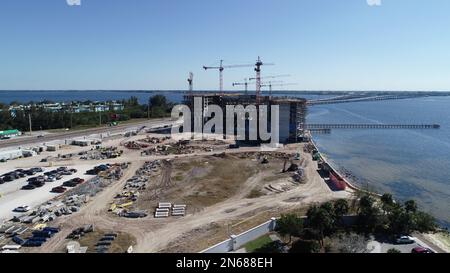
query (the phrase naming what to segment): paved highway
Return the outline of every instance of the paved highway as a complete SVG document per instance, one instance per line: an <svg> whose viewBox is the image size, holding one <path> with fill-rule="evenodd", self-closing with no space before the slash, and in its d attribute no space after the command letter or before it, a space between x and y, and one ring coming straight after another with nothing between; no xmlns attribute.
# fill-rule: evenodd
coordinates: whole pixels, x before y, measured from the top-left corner
<svg viewBox="0 0 450 273"><path fill-rule="evenodd" d="M172 119L168 118L161 119L154 119L136 122L132 123L122 124L112 127L107 126L103 127L99 127L82 130L70 131L58 133L51 133L38 138L37 137L27 136L18 137L7 140L0 140L0 148L14 147L20 147L25 145L29 145L42 143L57 140L68 139L90 135L95 134L106 133L108 132L112 134L116 133L129 131L143 126L152 127L167 125L172 124Z"/></svg>

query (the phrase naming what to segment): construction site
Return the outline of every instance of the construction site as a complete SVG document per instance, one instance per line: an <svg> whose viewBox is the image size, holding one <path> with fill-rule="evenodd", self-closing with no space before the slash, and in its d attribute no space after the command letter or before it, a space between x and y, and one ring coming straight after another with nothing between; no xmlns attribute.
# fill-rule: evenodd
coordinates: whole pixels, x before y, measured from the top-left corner
<svg viewBox="0 0 450 273"><path fill-rule="evenodd" d="M175 119L167 119L155 125L149 121L132 128L101 128L95 136L77 134L77 139L54 135L52 144L26 139L28 145L41 147L34 156L9 160L0 166L3 182L0 186L0 246L6 252L64 252L75 253L96 252L101 253L124 252L200 252L235 235L288 212L304 214L310 205L340 199L352 200L357 189L325 160L311 139L311 131L340 129L346 126L306 124L307 107L315 102L300 98L286 98L261 95L261 87L268 86L271 92L273 82L263 83L261 73L262 61L258 58L255 67L256 94L248 94L247 85L244 93L226 94L223 89L223 70L232 66L203 67L220 71L220 90L215 93L194 93L193 88L193 74L188 78L189 89L184 96L184 103L193 110L197 100L202 104L200 113L193 111L191 116L184 118L207 120L210 106L215 105L224 110L229 106L254 106L258 109L264 106L279 106L279 116L279 145L270 151L261 150L262 139L237 141L236 136L242 133L235 130L231 139L221 135L214 139L175 139L166 131L180 122ZM245 136L251 133L248 124L253 120L245 115ZM37 169L45 174L27 180L26 175L34 175ZM266 118L269 125L272 120L270 114L262 118L257 111L256 119ZM403 126L385 126L385 129L406 128ZM438 126L421 126L426 129L438 129ZM354 129L368 128L364 126L349 126ZM64 174L71 180L61 179ZM224 127L228 116L223 119ZM407 129L418 129L413 126Z"/></svg>

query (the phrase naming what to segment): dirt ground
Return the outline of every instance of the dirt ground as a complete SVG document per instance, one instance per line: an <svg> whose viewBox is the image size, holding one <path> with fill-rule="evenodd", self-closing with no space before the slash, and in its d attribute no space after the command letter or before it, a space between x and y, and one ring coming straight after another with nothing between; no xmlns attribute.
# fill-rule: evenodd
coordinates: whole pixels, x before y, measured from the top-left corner
<svg viewBox="0 0 450 273"><path fill-rule="evenodd" d="M269 164L260 164L259 147L245 147L240 149L228 150L225 155L210 153L199 153L182 156L150 157L135 157L125 154L120 160L131 160L131 164L120 180L100 193L76 214L59 218L54 224L62 226L62 231L40 249L39 252L55 252L67 243L64 239L74 228L87 224L95 224L95 228L127 233L136 238L135 252L178 252L182 251L197 252L225 239L231 234L235 234L257 225L283 213L294 210L306 210L310 204L341 198L351 198L351 192L332 192L317 173L317 163L313 162L309 154L301 154L306 177L305 183L293 184L290 176L282 173L284 158L268 157ZM122 218L107 212L110 205L116 194L122 191L124 185L147 160L168 159L172 160L171 185L156 198L149 200L149 196L141 195L137 205L150 209L154 207L157 201L163 202L184 203L188 205L186 217L171 217L163 219L156 219L151 216L139 219ZM271 184L275 186L280 183L284 185L292 184L279 192L264 192L264 185ZM302 150L300 146L288 146L278 151L282 153L291 154ZM158 176L151 183L158 186ZM257 194L248 199L252 192Z"/></svg>
<svg viewBox="0 0 450 273"><path fill-rule="evenodd" d="M73 229L92 223L97 230L105 230L129 235L133 242L135 252L197 252L228 238L229 234L237 234L279 215L294 210L305 211L313 203L345 198L352 199L352 191L334 192L326 184L317 172L317 162L312 161L311 154L304 154L302 144L287 145L274 152L262 152L260 147L242 147L238 149L226 149L224 143L205 142L191 143L206 148L187 154L177 154L142 156L141 151L124 149L123 142L142 139L142 135L126 138L114 138L103 142L103 146L115 146L124 150L124 154L118 158L103 160L82 160L77 156L67 160L54 162L53 166L97 165L107 163L132 162L121 178L101 191L75 214L60 217L50 224L60 227L61 231L40 248L29 250L33 252L60 252L68 242L65 238ZM150 181L148 188L142 192L133 208L147 211L149 216L138 219L132 219L120 217L108 211L116 195L122 192L125 184L145 162L155 160L167 161L160 171L149 177ZM187 205L186 217L171 217L160 219L153 218L154 209L158 202L168 202ZM39 160L51 154L46 152L39 156L11 162L6 165L10 168L23 167L48 166ZM283 167L289 167L292 162L304 169L304 181L297 183L292 178L293 173L282 173ZM69 146L56 153L76 153L90 148ZM302 160L293 160L293 155L299 151ZM215 149L209 149L207 145L213 145ZM262 163L265 156L268 164Z"/></svg>

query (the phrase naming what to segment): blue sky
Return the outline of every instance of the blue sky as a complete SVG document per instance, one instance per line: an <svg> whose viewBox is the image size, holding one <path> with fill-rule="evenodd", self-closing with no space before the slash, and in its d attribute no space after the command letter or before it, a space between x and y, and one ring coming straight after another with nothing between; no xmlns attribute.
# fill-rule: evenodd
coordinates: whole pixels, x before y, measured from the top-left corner
<svg viewBox="0 0 450 273"><path fill-rule="evenodd" d="M68 6L65 0L2 0L0 4L0 89L7 90L32 89L153 89L160 90L185 89L189 70L195 73L195 89L218 89L218 71L204 71L201 66L217 64L219 59L224 59L226 64L253 63L259 54L265 61L277 64L263 68L263 75L292 74L286 81L299 83L288 89L311 90L450 90L450 0L382 0L382 6L369 6L365 0L132 0L82 0L81 6ZM234 90L230 83L255 75L251 67L225 70L225 88Z"/></svg>

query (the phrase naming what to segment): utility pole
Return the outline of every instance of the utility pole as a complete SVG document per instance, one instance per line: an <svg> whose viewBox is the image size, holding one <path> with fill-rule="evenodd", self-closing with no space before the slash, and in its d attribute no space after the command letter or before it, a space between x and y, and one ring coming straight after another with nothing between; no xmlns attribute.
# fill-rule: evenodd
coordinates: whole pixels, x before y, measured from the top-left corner
<svg viewBox="0 0 450 273"><path fill-rule="evenodd" d="M148 119L150 119L150 98L149 96L148 102L147 113Z"/></svg>
<svg viewBox="0 0 450 273"><path fill-rule="evenodd" d="M30 112L28 116L29 118L29 127L30 137L32 134L32 123L31 118L31 114Z"/></svg>
<svg viewBox="0 0 450 273"><path fill-rule="evenodd" d="M73 106L71 101L70 108L70 127L72 130L73 126Z"/></svg>
<svg viewBox="0 0 450 273"><path fill-rule="evenodd" d="M102 124L102 118L101 114L102 114L101 110L99 110L99 119L100 125L99 123L100 127Z"/></svg>

